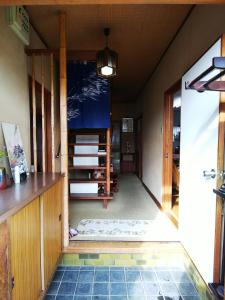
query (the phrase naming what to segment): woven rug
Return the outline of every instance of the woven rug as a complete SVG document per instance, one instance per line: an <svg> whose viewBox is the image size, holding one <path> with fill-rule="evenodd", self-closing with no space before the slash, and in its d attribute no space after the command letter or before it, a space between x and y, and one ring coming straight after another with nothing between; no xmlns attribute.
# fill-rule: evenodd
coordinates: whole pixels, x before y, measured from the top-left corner
<svg viewBox="0 0 225 300"><path fill-rule="evenodd" d="M128 220L108 219L82 219L78 225L77 230L80 235L97 236L102 236L125 237L129 236L133 237L144 236L148 234L149 230L151 230L153 223L151 220Z"/></svg>
<svg viewBox="0 0 225 300"><path fill-rule="evenodd" d="M137 220L131 219L127 220L115 219L82 219L79 223L76 229L79 234L71 238L71 240L104 240L139 241L170 241L179 240L178 236L173 232L175 231L168 230L168 224L163 224L163 226L159 226L159 223L154 220Z"/></svg>

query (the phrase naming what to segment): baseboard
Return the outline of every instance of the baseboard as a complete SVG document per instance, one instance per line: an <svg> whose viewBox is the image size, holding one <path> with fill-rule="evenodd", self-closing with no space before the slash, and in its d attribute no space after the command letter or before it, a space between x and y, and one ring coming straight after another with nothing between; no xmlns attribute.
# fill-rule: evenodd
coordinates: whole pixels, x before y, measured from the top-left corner
<svg viewBox="0 0 225 300"><path fill-rule="evenodd" d="M164 210L161 204L158 200L145 184L142 180L140 180L143 186L149 195L155 203L160 210L171 220L176 227L178 227L178 222L176 218L169 212Z"/></svg>
<svg viewBox="0 0 225 300"><path fill-rule="evenodd" d="M143 186L149 195L155 203L159 209L163 211L163 208L161 204L151 191L149 189L141 179L141 182Z"/></svg>

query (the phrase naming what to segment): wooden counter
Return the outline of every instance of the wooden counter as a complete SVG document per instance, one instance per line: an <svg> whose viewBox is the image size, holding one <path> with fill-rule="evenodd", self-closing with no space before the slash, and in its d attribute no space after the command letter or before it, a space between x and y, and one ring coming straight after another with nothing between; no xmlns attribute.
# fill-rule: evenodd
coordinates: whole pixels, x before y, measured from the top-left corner
<svg viewBox="0 0 225 300"><path fill-rule="evenodd" d="M59 173L47 173L43 174L39 173L41 174L29 175L27 181L22 183L13 185L5 190L0 190L0 223L4 222L6 219L14 214L33 200L38 197L46 191L57 182L60 180L63 175Z"/></svg>

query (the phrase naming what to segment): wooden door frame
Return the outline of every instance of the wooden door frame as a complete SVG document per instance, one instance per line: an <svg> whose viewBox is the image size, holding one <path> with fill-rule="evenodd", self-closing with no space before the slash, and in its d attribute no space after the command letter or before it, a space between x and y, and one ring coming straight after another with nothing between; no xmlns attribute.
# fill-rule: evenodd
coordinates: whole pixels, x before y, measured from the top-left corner
<svg viewBox="0 0 225 300"><path fill-rule="evenodd" d="M172 199L172 178L173 156L173 97L175 93L181 89L181 80L179 80L170 88L165 92L164 97L163 123L163 159L162 182L162 204L163 210L170 216L175 225L179 225L178 224L177 220L173 217L171 213Z"/></svg>
<svg viewBox="0 0 225 300"><path fill-rule="evenodd" d="M141 181L142 181L142 174L143 176L142 169L143 171L142 164L142 153L143 149L142 140L142 125L143 115L141 114L140 116L134 119L135 127L135 147L137 151L135 151L136 161L136 174ZM140 134L138 131L138 122L140 122Z"/></svg>
<svg viewBox="0 0 225 300"><path fill-rule="evenodd" d="M220 248L221 241L222 223L221 225L222 217L222 201L221 199L218 195L216 198L216 206L215 227L215 231L214 254L214 268L213 281L215 282L219 282L220 272L220 266L221 246ZM219 115L218 138L218 150L217 167L217 171L221 171L224 170L224 161L225 139L225 92L220 92ZM221 38L221 56L225 57L225 34L223 34ZM217 181L216 183L218 189L224 181L221 178L217 176Z"/></svg>

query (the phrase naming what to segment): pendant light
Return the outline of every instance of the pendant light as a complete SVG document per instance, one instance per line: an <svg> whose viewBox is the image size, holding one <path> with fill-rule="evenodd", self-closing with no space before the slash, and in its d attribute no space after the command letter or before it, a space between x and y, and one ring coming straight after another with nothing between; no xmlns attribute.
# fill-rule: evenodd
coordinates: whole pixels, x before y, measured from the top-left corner
<svg viewBox="0 0 225 300"><path fill-rule="evenodd" d="M97 75L106 78L108 78L116 76L117 71L118 55L115 51L111 50L108 46L108 37L110 33L110 28L106 28L104 29L104 33L106 40L106 45L104 49L97 52L97 58L96 56L97 66Z"/></svg>

